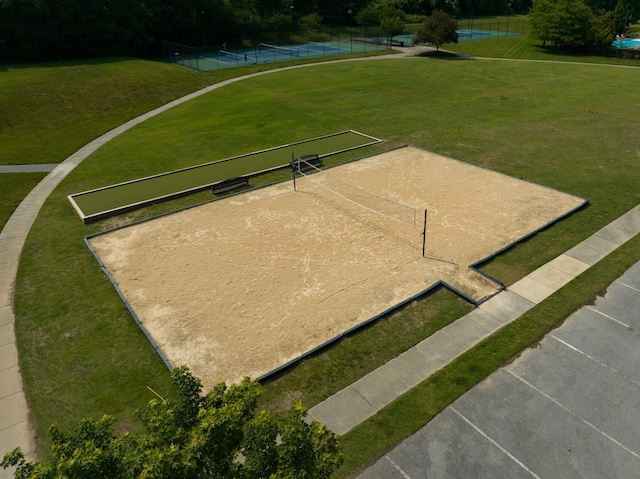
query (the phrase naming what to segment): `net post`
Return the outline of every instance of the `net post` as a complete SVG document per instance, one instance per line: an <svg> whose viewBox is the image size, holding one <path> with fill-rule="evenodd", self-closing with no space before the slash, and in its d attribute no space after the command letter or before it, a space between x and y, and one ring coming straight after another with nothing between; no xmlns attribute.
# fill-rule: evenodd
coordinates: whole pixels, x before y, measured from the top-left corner
<svg viewBox="0 0 640 479"><path fill-rule="evenodd" d="M422 256L425 257L426 251L426 241L427 221L427 210L425 207L424 214L424 223L423 232L422 236L423 236Z"/></svg>
<svg viewBox="0 0 640 479"><path fill-rule="evenodd" d="M292 171L293 179L294 191L297 191L296 186L296 177L295 166L294 153L292 152L291 156L292 158L291 163L290 163Z"/></svg>

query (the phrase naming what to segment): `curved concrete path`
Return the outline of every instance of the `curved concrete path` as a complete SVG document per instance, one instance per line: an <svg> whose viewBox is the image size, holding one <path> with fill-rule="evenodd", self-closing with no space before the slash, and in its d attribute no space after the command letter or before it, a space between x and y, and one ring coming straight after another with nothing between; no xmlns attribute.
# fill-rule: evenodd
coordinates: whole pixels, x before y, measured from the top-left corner
<svg viewBox="0 0 640 479"><path fill-rule="evenodd" d="M77 165L107 142L137 125L172 108L205 94L233 83L264 75L300 68L306 68L347 61L366 61L413 56L419 49L404 48L401 55L396 54L299 65L274 69L238 77L214 84L175 100L144 114L106 133L88 144L57 165L10 165L2 166L0 172L51 171L26 197L12 215L0 233L0 457L19 446L28 460L36 460L38 456L35 428L32 423L21 374L14 327L15 319L13 308L13 292L21 254L27 236L43 204L56 187ZM13 471L0 469L0 479L13 479Z"/></svg>
<svg viewBox="0 0 640 479"><path fill-rule="evenodd" d="M420 345L312 409L310 414L340 434L347 431L426 376L433 367L438 368L487 335L501 324L512 320L543 299L602 257L612 251L640 230L640 209L636 208L570 251L525 278L483 305L485 309L473 311L437 336L453 356L442 350L434 355L436 344ZM13 291L21 253L28 233L46 199L64 178L81 162L108 141L150 118L197 97L235 82L292 69L312 67L336 62L398 58L398 54L293 66L256 73L232 79L210 86L171 102L136 118L97 138L56 166L46 178L41 181L21 203L0 233L0 456L19 446L29 460L37 460L35 429L32 425L21 374L14 330ZM428 48L401 48L406 58ZM13 478L13 471L0 469L0 479ZM397 373L394 377L386 374L394 369ZM485 327L476 323L486 318ZM424 353L427 347L431 356L427 359ZM344 420L345 412L354 418ZM632 225L630 230L627 221L630 217ZM382 388L379 381L385 381Z"/></svg>

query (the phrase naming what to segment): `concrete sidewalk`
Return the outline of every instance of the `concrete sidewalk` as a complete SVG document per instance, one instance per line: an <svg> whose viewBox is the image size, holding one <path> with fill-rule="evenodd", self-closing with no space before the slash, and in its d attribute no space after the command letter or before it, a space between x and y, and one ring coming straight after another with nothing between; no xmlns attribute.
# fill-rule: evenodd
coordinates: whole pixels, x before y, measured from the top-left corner
<svg viewBox="0 0 640 479"><path fill-rule="evenodd" d="M308 418L317 420L339 435L344 434L371 416L479 342L503 326L516 319L640 232L640 204L576 246L520 280L505 291L499 293L468 314L454 322L359 380L310 409Z"/></svg>
<svg viewBox="0 0 640 479"><path fill-rule="evenodd" d="M0 165L0 173L25 173L40 172L44 172L48 173L54 170L58 165L54 163L52 164L38 164L16 165Z"/></svg>

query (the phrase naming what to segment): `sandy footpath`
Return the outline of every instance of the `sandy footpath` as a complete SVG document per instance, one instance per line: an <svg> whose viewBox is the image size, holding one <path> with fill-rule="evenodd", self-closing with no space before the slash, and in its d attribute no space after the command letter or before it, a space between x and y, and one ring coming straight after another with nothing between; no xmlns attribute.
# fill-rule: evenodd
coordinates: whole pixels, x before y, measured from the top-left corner
<svg viewBox="0 0 640 479"><path fill-rule="evenodd" d="M257 378L443 279L477 301L496 292L499 287L466 267L581 205L582 199L414 148L407 147L330 169L330 175L320 174L298 179L295 192L291 181L238 195L92 238L90 243L140 319L174 366L187 364L209 389L218 381L235 382L246 376ZM427 212L426 258L421 255L425 208ZM366 210L328 191L327 187L370 208ZM369 210L384 211L385 217Z"/></svg>

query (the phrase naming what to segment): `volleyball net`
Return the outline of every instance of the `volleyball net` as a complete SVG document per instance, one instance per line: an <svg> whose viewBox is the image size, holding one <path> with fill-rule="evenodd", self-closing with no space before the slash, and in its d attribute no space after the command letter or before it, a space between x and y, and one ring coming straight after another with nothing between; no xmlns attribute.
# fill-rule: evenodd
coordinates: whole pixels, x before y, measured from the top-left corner
<svg viewBox="0 0 640 479"><path fill-rule="evenodd" d="M422 225L422 214L418 219L418 210L413 207L364 189L317 167L311 162L299 158L291 163L293 174L295 190L316 195L320 199L330 204L355 219L409 244L417 249L424 249L424 240L426 229L426 223Z"/></svg>

